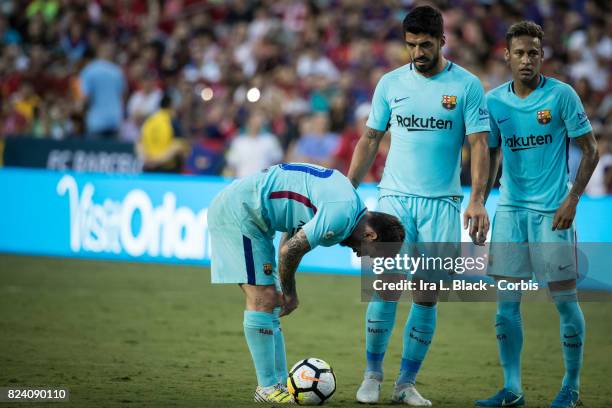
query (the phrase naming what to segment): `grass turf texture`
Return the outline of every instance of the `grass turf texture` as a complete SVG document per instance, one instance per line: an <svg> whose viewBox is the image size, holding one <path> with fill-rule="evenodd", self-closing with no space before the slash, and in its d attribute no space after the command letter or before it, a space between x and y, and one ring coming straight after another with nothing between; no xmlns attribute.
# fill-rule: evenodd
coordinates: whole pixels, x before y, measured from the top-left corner
<svg viewBox="0 0 612 408"><path fill-rule="evenodd" d="M71 389L71 402L52 406L256 406L251 402L256 382L242 330L243 295L236 285L210 285L208 270L203 268L72 260L0 255L0 386L62 386ZM337 373L338 387L330 406L359 406L353 401L364 367L364 315L366 304L360 302L360 280L354 277L300 274L297 279L301 305L293 314L282 319L289 366L302 357L319 357L329 362ZM470 407L474 399L488 396L499 388L501 379L493 327L494 303L443 303L439 308L438 329L427 359L418 378L418 390L437 407ZM523 360L524 381L528 407L546 407L558 390L563 372L556 311L551 303L528 303L523 306L525 337ZM583 303L587 324L587 336L582 384L583 400L587 408L612 407L612 392L608 386L612 371L612 303ZM401 339L409 304L401 304L385 364L386 378L382 391L383 401L388 402L401 357ZM18 407L47 405L19 403Z"/></svg>

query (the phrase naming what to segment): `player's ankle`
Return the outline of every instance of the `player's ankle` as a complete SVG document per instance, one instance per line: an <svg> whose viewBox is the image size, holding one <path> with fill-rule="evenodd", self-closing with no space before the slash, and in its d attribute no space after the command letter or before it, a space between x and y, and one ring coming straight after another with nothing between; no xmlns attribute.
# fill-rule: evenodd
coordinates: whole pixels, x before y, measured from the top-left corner
<svg viewBox="0 0 612 408"><path fill-rule="evenodd" d="M517 395L523 395L523 391L521 387L511 386L506 386L503 388Z"/></svg>
<svg viewBox="0 0 612 408"><path fill-rule="evenodd" d="M371 379L378 380L376 381L382 382L384 377L383 372L379 371L366 371L364 374L364 380Z"/></svg>
<svg viewBox="0 0 612 408"><path fill-rule="evenodd" d="M264 392L271 391L275 390L278 385L279 384L273 384L268 386L258 385L258 388L262 391L266 391Z"/></svg>

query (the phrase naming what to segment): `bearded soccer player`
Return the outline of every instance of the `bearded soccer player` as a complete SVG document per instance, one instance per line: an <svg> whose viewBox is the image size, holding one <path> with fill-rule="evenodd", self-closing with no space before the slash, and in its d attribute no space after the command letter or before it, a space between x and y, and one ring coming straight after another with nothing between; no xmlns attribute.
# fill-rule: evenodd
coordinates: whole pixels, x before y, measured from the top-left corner
<svg viewBox="0 0 612 408"><path fill-rule="evenodd" d="M376 243L397 243L398 251L405 236L404 229L398 219L385 213L369 212L348 179L336 170L300 163L287 163L271 167L260 173L235 182L220 192L209 206L208 221L212 250L211 277L213 283L232 283L239 284L246 297L246 308L243 323L245 336L255 367L258 383L254 401L266 403L292 403L293 399L286 389L287 371L285 356L285 345L279 317L290 313L299 306L294 274L303 256L318 245L329 246L339 243L351 247L358 256L375 254ZM284 232L279 250L278 263L276 267L273 239L276 231Z"/></svg>
<svg viewBox="0 0 612 408"><path fill-rule="evenodd" d="M506 35L505 58L511 69L513 80L490 91L487 96L492 128L489 141L493 162L489 184L495 180L501 150L503 157L503 166L500 197L492 228L492 251L501 243L530 243L527 254L521 254L522 248L516 247L498 254L488 273L498 279L513 281L527 281L534 276L547 285L560 316L560 332L565 370L561 389L551 404L550 408L572 408L579 405L579 380L585 336L585 323L582 311L577 301L574 217L577 205L598 161L597 146L590 123L578 96L570 85L540 74L543 57L543 32L540 26L532 22L525 21L512 25ZM521 291L503 293L499 290L495 328L504 380L504 388L491 398L476 401L476 406L495 407L523 406L525 402L521 382L521 354L523 335L520 309ZM567 160L569 138L573 138L583 152L575 182L569 187Z"/></svg>
<svg viewBox="0 0 612 408"><path fill-rule="evenodd" d="M442 242L459 243L461 239L460 207L463 194L460 183L461 151L466 135L471 148L472 193L464 218L464 227L468 227L474 243L483 244L490 223L483 204L489 169L489 155L487 143L489 121L483 88L478 78L463 68L446 59L440 52L445 43L442 17L439 11L427 5L412 9L403 21L405 43L412 62L384 75L376 86L372 102L372 109L364 133L356 146L348 176L355 187L360 183L375 158L380 141L388 128L391 133L391 145L382 179L379 186L379 211L397 216L405 227L407 242ZM421 396L415 387L416 377L431 343L436 326L436 304L439 292L427 293L415 291L413 304L404 328L404 342L400 371L392 396L393 402L416 406L430 406L431 402ZM377 403L380 397L380 386L383 379L383 360L396 316L397 302L374 296L369 304L366 314L366 368L363 381L356 395L357 401L364 403ZM414 276L414 281L429 280L432 276Z"/></svg>

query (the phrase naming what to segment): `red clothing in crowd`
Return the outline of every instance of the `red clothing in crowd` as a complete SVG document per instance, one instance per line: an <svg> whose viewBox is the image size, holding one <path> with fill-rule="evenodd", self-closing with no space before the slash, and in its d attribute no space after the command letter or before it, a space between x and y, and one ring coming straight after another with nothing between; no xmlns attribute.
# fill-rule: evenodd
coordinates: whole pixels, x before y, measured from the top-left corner
<svg viewBox="0 0 612 408"><path fill-rule="evenodd" d="M342 133L339 145L334 155L336 166L336 168L346 175L348 172L354 150L357 143L360 137L360 135L354 127L350 127ZM379 151L363 182L379 182L382 176L384 170L386 158L386 153L385 153L379 149Z"/></svg>

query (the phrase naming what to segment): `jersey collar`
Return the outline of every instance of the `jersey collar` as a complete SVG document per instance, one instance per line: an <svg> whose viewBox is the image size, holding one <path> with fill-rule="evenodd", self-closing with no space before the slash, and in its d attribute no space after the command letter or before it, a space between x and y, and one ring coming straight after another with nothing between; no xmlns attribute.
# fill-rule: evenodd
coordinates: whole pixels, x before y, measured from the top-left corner
<svg viewBox="0 0 612 408"><path fill-rule="evenodd" d="M528 97L532 94L538 89L540 89L544 87L547 81L546 77L544 75L540 74L540 80L538 84L531 94L526 97ZM514 85L514 80L508 84L508 86L507 91L513 94L518 97L515 92ZM521 98L524 99L526 98Z"/></svg>
<svg viewBox="0 0 612 408"><path fill-rule="evenodd" d="M440 76L445 73L450 71L453 67L454 63L452 61L448 60L446 65L443 70L442 70L438 73L430 77L426 77L420 74L416 69L413 62L409 63L409 68L413 73L416 77L426 81L432 80Z"/></svg>

